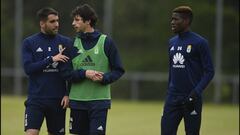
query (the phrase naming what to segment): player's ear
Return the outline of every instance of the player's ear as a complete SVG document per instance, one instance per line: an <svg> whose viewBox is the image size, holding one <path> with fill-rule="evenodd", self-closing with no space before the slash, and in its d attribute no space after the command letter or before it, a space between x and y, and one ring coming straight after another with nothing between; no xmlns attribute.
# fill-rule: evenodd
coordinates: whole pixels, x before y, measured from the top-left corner
<svg viewBox="0 0 240 135"><path fill-rule="evenodd" d="M92 20L86 20L85 22L86 24L90 25L91 21Z"/></svg>
<svg viewBox="0 0 240 135"><path fill-rule="evenodd" d="M44 27L45 23L44 21L40 21L39 23L41 28Z"/></svg>
<svg viewBox="0 0 240 135"><path fill-rule="evenodd" d="M190 25L190 19L189 18L185 18L184 21L185 25Z"/></svg>

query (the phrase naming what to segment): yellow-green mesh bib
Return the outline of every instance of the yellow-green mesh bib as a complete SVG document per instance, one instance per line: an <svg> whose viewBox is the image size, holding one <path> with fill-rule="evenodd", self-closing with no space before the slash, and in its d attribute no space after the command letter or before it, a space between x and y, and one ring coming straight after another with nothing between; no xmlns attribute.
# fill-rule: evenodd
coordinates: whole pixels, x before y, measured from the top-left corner
<svg viewBox="0 0 240 135"><path fill-rule="evenodd" d="M104 44L106 37L106 35L101 35L98 40L97 44L94 47L89 50L85 50L82 45L81 39L77 37L76 38L74 44L74 46L78 48L78 50L81 54L76 57L72 60L74 70L80 69L101 71L105 73L109 71L109 64L108 59L104 51ZM98 82L94 82L88 79L85 79L77 83L73 83L71 89L69 97L72 100L83 101L102 100L111 99L110 89L110 85L102 85L102 84Z"/></svg>

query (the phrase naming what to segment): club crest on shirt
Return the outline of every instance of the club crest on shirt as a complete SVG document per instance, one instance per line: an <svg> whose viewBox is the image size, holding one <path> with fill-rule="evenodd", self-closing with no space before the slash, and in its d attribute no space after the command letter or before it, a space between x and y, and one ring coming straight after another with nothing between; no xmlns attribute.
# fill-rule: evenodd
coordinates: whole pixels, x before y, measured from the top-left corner
<svg viewBox="0 0 240 135"><path fill-rule="evenodd" d="M94 53L94 54L98 54L99 52L98 48L95 48Z"/></svg>
<svg viewBox="0 0 240 135"><path fill-rule="evenodd" d="M61 44L58 45L59 52L61 52L63 49L63 45Z"/></svg>
<svg viewBox="0 0 240 135"><path fill-rule="evenodd" d="M191 52L192 45L188 45L187 48L186 52L189 53Z"/></svg>
<svg viewBox="0 0 240 135"><path fill-rule="evenodd" d="M81 54L82 52L83 54L83 50L81 49L79 49L77 53Z"/></svg>

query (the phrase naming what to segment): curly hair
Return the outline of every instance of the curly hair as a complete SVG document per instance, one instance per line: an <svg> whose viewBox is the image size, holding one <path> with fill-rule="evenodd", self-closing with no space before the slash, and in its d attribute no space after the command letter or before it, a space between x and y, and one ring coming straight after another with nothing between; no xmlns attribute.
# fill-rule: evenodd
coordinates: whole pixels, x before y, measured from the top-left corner
<svg viewBox="0 0 240 135"><path fill-rule="evenodd" d="M77 6L74 10L73 8L71 15L72 17L79 16L83 19L83 22L88 21L90 20L90 24L92 28L93 27L95 26L98 19L97 15L94 9L87 4L85 4L81 6Z"/></svg>

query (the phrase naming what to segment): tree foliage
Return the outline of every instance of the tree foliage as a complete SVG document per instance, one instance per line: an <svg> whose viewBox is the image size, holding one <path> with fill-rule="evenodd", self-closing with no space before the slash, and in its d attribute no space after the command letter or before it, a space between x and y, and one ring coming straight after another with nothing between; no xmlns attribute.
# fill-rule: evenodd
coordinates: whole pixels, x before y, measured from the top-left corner
<svg viewBox="0 0 240 135"><path fill-rule="evenodd" d="M138 71L147 71L168 72L168 54L167 50L168 46L168 39L173 36L170 26L171 12L174 7L181 5L188 5L192 7L194 13L194 17L191 29L197 33L208 39L214 63L215 63L214 56L216 51L215 48L216 10L216 1L202 0L187 0L183 1L169 0L130 0L126 1L120 0L113 0L112 25L112 37L118 48L125 68L127 72ZM60 33L73 38L75 34L71 25L72 21L70 14L73 8L84 3L90 4L97 12L99 19L96 28L103 32L104 0L53 0L23 0L23 38L39 31L39 23L36 18L36 13L40 8L48 6L54 8L59 11L60 17ZM222 72L225 74L239 74L239 0L224 0L223 20L222 55ZM15 36L15 24L19 20L14 20L15 4L15 0L1 0L1 67L10 68L14 68L14 48L15 44L14 40ZM146 82L141 83L141 88L148 90L150 89L154 91L141 91L144 96L150 93L162 92L158 95L165 91L166 83L163 84L158 87L158 84L149 84ZM129 85L119 85L117 89L124 89ZM128 96L124 93L119 93L114 94ZM12 82L12 80L2 79L6 82ZM3 84L11 87L12 83ZM153 98L153 94L147 98Z"/></svg>
<svg viewBox="0 0 240 135"><path fill-rule="evenodd" d="M149 1L141 0L129 0L131 1L113 0L113 30L112 35L121 53L124 65L128 71L167 71L168 62L167 53L168 40L172 35L170 28L170 24L171 10L175 7L181 5L188 5L192 7L194 14L194 20L192 26L192 30L200 34L209 40L211 50L214 60L215 48L215 33L216 3L211 1L204 0L200 1L196 0L187 0L183 2L168 0L153 0ZM72 19L70 16L71 10L78 5L85 3L92 5L96 10L99 16L98 29L102 30L103 18L104 1L90 0L85 0L73 1L63 0L60 2L56 0L49 1L45 0L31 1L33 0L24 0L23 3L23 38L39 31L39 24L35 16L38 9L49 6L58 10L60 14L60 33L72 37L75 35L71 25ZM239 71L237 67L239 64L239 30L239 9L235 4L238 2L231 0L226 2L224 9L223 45L222 66L224 73L238 73ZM18 21L14 19L15 4L13 0L1 0L1 33L2 37L1 44L2 51L1 56L3 67L13 67L14 30L14 24Z"/></svg>

